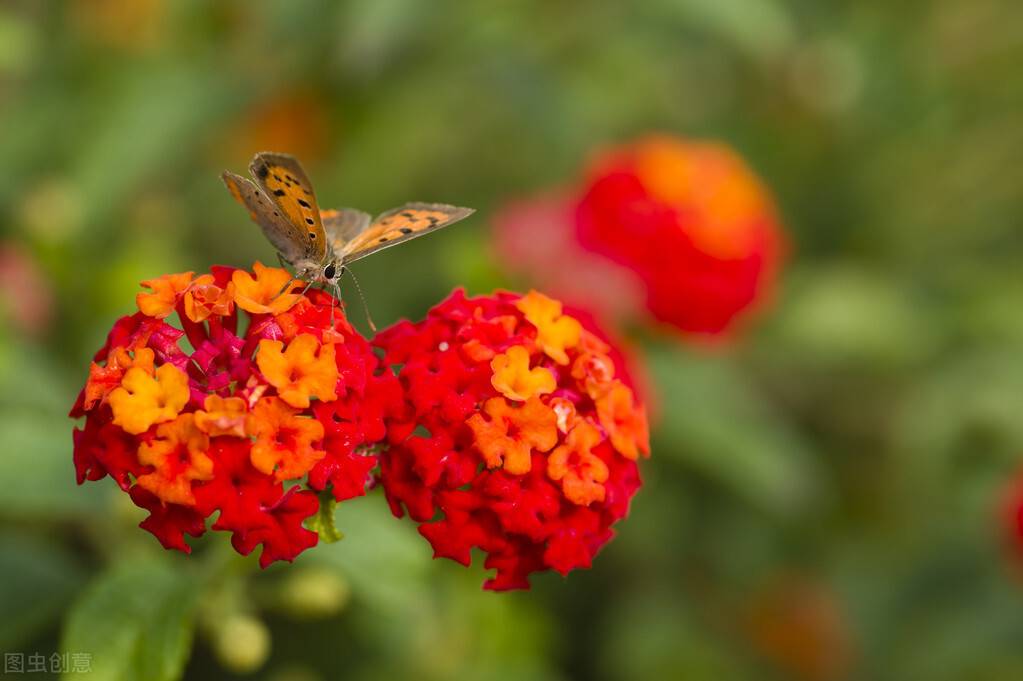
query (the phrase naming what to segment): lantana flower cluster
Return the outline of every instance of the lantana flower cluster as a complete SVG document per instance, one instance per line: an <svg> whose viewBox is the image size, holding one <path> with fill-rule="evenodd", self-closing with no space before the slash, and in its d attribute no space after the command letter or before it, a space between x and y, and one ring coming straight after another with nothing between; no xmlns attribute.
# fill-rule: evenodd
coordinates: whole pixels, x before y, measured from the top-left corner
<svg viewBox="0 0 1023 681"><path fill-rule="evenodd" d="M495 220L496 242L501 260L570 302L605 308L605 316L622 317L644 308L656 319L688 333L719 334L730 331L741 314L767 299L783 252L783 235L770 193L738 155L724 145L655 135L603 151L590 161L578 185L551 195L510 204Z"/></svg>
<svg viewBox="0 0 1023 681"><path fill-rule="evenodd" d="M235 549L245 556L261 545L260 566L293 558L319 541L315 529L330 525L334 503L358 496L379 481L395 516L409 513L436 554L468 565L473 547L488 554L484 565L497 571L484 587L496 590L527 588L530 573L551 568L562 573L589 566L640 485L637 460L649 453L646 413L636 396L622 359L585 312L572 313L538 292L470 298L458 290L417 324L405 320L380 333L371 344L350 326L337 300L321 290L299 290L286 271L255 264L252 272L216 266L207 274L179 273L147 281L137 299L138 312L118 320L90 366L88 379L70 414L85 423L74 431L74 462L79 483L110 476L148 516L141 524L167 548L191 552L186 536L199 537L209 528L230 532Z"/></svg>
<svg viewBox="0 0 1023 681"><path fill-rule="evenodd" d="M393 373L382 367L369 344L351 328L334 298L318 289L299 294L287 271L255 264L253 272L224 267L197 276L191 272L168 275L142 283L149 291L137 295L138 312L118 320L91 364L88 380L70 414L86 422L74 431L74 461L79 483L111 476L138 506L150 512L140 526L154 534L165 547L190 552L184 535L201 536L215 514L211 528L232 533L232 545L245 556L261 545L260 565L291 559L318 542L318 534L305 526L320 507L321 499L339 501L364 494L378 460L369 448L384 437L389 405L400 404L400 387Z"/></svg>
<svg viewBox="0 0 1023 681"><path fill-rule="evenodd" d="M399 517L408 512L437 555L469 566L474 547L486 552L485 567L497 572L483 587L495 590L527 588L530 573L551 568L563 574L586 566L613 534L611 526L626 514L630 500L640 484L637 460L649 453L646 413L602 338L563 310L561 303L536 292L471 298L458 290L417 323L403 321L378 335L373 343L385 351L385 363L398 366L406 412L388 421L390 447L381 454L381 482L392 511Z"/></svg>

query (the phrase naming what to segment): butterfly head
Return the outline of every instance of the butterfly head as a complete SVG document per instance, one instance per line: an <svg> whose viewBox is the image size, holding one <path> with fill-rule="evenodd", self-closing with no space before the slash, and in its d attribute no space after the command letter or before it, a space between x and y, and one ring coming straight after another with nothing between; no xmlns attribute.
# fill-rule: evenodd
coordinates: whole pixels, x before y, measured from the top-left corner
<svg viewBox="0 0 1023 681"><path fill-rule="evenodd" d="M322 269L321 275L324 282L331 284L336 283L340 278L344 268L340 266L335 262L331 261L325 265Z"/></svg>

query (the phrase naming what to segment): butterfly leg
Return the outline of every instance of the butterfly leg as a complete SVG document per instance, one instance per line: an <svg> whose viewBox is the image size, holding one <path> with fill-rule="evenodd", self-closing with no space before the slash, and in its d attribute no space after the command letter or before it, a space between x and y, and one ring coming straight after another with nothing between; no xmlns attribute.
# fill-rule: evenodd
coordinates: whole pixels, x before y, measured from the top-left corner
<svg viewBox="0 0 1023 681"><path fill-rule="evenodd" d="M278 261L281 268L286 270L290 272L291 270L289 263L287 263L280 252L277 252L276 255Z"/></svg>
<svg viewBox="0 0 1023 681"><path fill-rule="evenodd" d="M275 299L283 295L297 278L289 265L284 259L279 251L276 255L281 268L287 270L292 277L285 283L275 296Z"/></svg>
<svg viewBox="0 0 1023 681"><path fill-rule="evenodd" d="M335 306L341 306L340 297L340 285L338 280L334 280L332 284L333 294L333 299L331 302L331 310L330 325L333 330L334 328L334 314Z"/></svg>

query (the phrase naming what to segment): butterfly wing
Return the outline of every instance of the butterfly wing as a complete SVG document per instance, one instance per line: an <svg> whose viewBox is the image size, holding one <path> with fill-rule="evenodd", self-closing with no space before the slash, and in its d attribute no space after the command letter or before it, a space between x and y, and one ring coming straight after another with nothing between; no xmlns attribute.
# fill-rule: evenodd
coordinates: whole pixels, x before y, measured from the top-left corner
<svg viewBox="0 0 1023 681"><path fill-rule="evenodd" d="M345 265L375 252L448 226L472 214L474 209L452 206L444 204L408 203L401 207L390 210L382 214L371 224L336 250L335 254L341 258L341 264Z"/></svg>
<svg viewBox="0 0 1023 681"><path fill-rule="evenodd" d="M274 202L258 187L252 181L225 170L221 177L233 197L248 210L251 219L260 226L264 234L277 251L289 262L295 262L307 257L306 230L297 230Z"/></svg>
<svg viewBox="0 0 1023 681"><path fill-rule="evenodd" d="M328 248L336 259L346 246L346 244L370 226L372 219L370 215L364 212L352 209L343 208L334 210L322 210L320 214L326 236Z"/></svg>
<svg viewBox="0 0 1023 681"><path fill-rule="evenodd" d="M262 152L255 155L249 167L251 173L262 190L276 205L278 210L293 227L289 233L302 248L302 258L323 262L326 256L326 238L312 186L304 170L295 158L285 154Z"/></svg>

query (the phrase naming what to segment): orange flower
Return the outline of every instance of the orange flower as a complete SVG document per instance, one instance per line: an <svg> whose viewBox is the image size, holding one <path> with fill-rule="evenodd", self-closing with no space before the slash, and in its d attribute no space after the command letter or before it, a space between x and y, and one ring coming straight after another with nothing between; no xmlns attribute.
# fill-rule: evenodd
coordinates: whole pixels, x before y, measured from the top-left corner
<svg viewBox="0 0 1023 681"><path fill-rule="evenodd" d="M183 414L175 420L158 427L155 439L140 445L138 452L139 462L156 468L153 472L140 475L137 481L138 485L151 492L165 502L190 506L196 504L191 485L193 480L203 481L213 478L213 462L206 454L209 444L209 436L196 427L194 414Z"/></svg>
<svg viewBox="0 0 1023 681"><path fill-rule="evenodd" d="M257 261L253 267L256 277L243 270L235 270L232 275L232 282L234 286L234 302L245 311L256 314L263 314L267 313L278 314L289 309L301 298L300 294L290 292L299 284L290 285L286 291L282 292L283 287L291 280L290 274L283 269L266 267Z"/></svg>
<svg viewBox="0 0 1023 681"><path fill-rule="evenodd" d="M611 350L610 346L593 333L584 328L581 332L578 347L579 351L600 354L606 354Z"/></svg>
<svg viewBox="0 0 1023 681"><path fill-rule="evenodd" d="M556 415L557 419L557 427L560 432L566 434L574 428L581 418L578 414L575 406L570 400L560 397L555 397L550 400L549 404Z"/></svg>
<svg viewBox="0 0 1023 681"><path fill-rule="evenodd" d="M610 388L596 399L597 411L601 424L607 432L615 449L629 460L636 460L640 452L649 456L649 431L645 408L635 404L633 392L625 385L619 381L614 381Z"/></svg>
<svg viewBox="0 0 1023 681"><path fill-rule="evenodd" d="M494 356L490 365L494 373L491 379L492 386L510 400L525 401L534 396L552 392L556 387L555 378L549 370L541 367L530 369L529 364L530 359L528 350L523 346L513 346L504 353Z"/></svg>
<svg viewBox="0 0 1023 681"><path fill-rule="evenodd" d="M143 287L150 289L153 293L137 293L136 302L139 309L145 315L161 319L166 317L173 312L179 297L191 284L194 273L190 271L183 273L166 275L153 279L140 282Z"/></svg>
<svg viewBox="0 0 1023 681"><path fill-rule="evenodd" d="M324 433L323 425L317 419L298 417L298 410L291 408L277 397L267 397L258 401L247 420L247 431L257 438L250 451L251 461L254 467L266 474L274 474L279 481L301 477L326 455L325 451L313 448L312 444L323 439Z"/></svg>
<svg viewBox="0 0 1023 681"><path fill-rule="evenodd" d="M125 372L132 367L139 367L152 376L154 369L154 352L149 348L142 347L134 350L134 358L128 349L123 347L116 347L109 353L105 367L93 362L90 367L89 376L85 389L85 396L83 407L86 411L91 410L97 403L101 403L106 400L110 392L119 386Z"/></svg>
<svg viewBox="0 0 1023 681"><path fill-rule="evenodd" d="M163 364L153 373L151 369L135 366L126 371L119 387L110 393L108 399L113 411L113 423L120 426L128 433L136 435L146 431L154 424L174 420L187 403L189 398L188 378L186 374L171 364Z"/></svg>
<svg viewBox="0 0 1023 681"><path fill-rule="evenodd" d="M543 351L558 363L564 365L569 361L565 351L576 346L579 342L582 330L581 324L574 318L562 314L562 304L536 291L532 291L514 304L537 329L537 342Z"/></svg>
<svg viewBox="0 0 1023 681"><path fill-rule="evenodd" d="M312 334L301 334L294 339L282 353L283 342L264 339L260 341L256 359L258 367L269 383L276 388L280 397L291 406L305 409L310 403L310 397L314 396L325 402L336 399L335 389L339 377L333 344L322 345Z"/></svg>
<svg viewBox="0 0 1023 681"><path fill-rule="evenodd" d="M557 417L552 409L542 403L538 397L532 397L520 407L514 407L504 398L496 397L486 401L483 410L490 418L489 422L479 413L473 414L466 422L473 432L477 448L490 468L502 466L508 473L518 475L527 473L531 467L531 451L547 452L557 443Z"/></svg>
<svg viewBox="0 0 1023 681"><path fill-rule="evenodd" d="M246 405L245 400L239 397L224 398L218 395L210 395L205 398L204 406L205 410L196 410L195 415L195 423L200 430L211 436L223 436L246 437Z"/></svg>
<svg viewBox="0 0 1023 681"><path fill-rule="evenodd" d="M601 435L597 428L583 420L578 423L567 436L564 444L554 449L548 459L547 475L553 480L561 482L564 495L570 501L576 504L585 506L595 501L603 501L605 497L605 489L603 483L609 478L609 470L604 461L592 453L592 448L600 443Z"/></svg>
<svg viewBox="0 0 1023 681"><path fill-rule="evenodd" d="M226 288L221 288L214 284L214 277L208 273L196 278L183 297L185 313L191 321L198 323L205 321L212 315L225 316L232 314L234 302L234 283L229 281Z"/></svg>
<svg viewBox="0 0 1023 681"><path fill-rule="evenodd" d="M595 400L608 389L610 383L614 377L615 369L613 361L606 354L595 352L582 352L573 364L571 373L574 378L580 381L589 396Z"/></svg>

